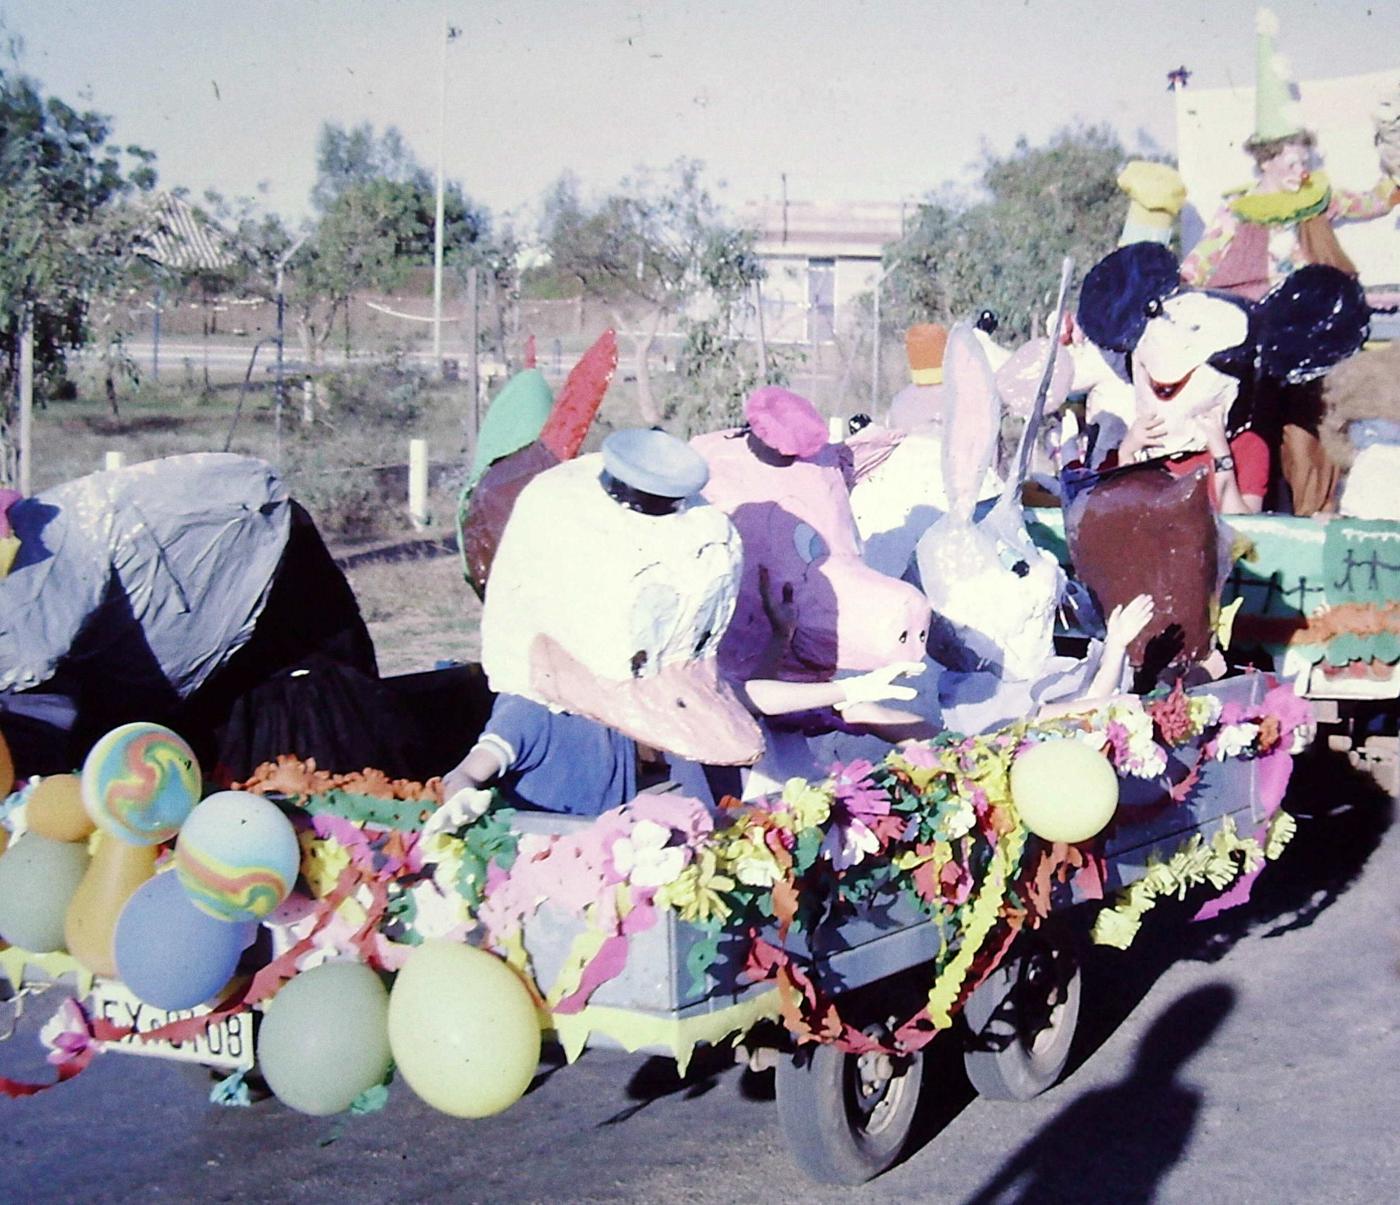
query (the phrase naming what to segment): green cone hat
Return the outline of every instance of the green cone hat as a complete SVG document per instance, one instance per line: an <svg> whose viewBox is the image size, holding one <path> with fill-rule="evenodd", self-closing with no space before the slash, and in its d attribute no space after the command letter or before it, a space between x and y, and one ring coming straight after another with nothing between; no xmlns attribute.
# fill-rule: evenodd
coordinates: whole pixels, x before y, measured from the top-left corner
<svg viewBox="0 0 1400 1205"><path fill-rule="evenodd" d="M1296 104L1290 66L1285 58L1276 52L1275 39L1279 29L1276 15L1268 8L1260 8L1256 15L1257 47L1257 73L1255 129L1250 141L1257 144L1290 137L1303 132Z"/></svg>

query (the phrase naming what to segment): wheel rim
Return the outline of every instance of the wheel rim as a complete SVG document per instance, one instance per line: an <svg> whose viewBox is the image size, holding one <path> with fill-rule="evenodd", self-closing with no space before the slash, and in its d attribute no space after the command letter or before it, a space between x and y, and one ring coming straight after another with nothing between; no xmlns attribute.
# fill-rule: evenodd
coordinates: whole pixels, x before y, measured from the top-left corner
<svg viewBox="0 0 1400 1205"><path fill-rule="evenodd" d="M1017 1040L1031 1057L1045 1056L1056 1043L1068 1003L1068 993L1062 980L1053 945L1036 941L1021 962L1013 992L1016 1004Z"/></svg>
<svg viewBox="0 0 1400 1205"><path fill-rule="evenodd" d="M908 1088L907 1067L902 1067L896 1056L878 1052L868 1052L847 1058L846 1077L846 1090L854 1106L849 1115L860 1118L860 1130L867 1135L878 1135L889 1126L899 1111L900 1105Z"/></svg>

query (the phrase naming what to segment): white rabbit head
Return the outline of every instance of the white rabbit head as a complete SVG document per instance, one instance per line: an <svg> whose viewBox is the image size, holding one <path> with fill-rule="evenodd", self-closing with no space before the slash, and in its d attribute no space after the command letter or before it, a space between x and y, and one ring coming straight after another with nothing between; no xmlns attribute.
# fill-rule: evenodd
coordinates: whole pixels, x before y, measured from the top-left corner
<svg viewBox="0 0 1400 1205"><path fill-rule="evenodd" d="M1028 680L1036 678L1050 654L1055 614L1065 579L1054 557L1034 546L1026 530L1019 500L1020 479L1014 471L1002 496L980 521L974 515L979 489L995 451L1002 412L992 369L969 324L958 324L949 335L944 364L948 400L942 456L949 509L919 540L916 558L920 581L945 637L954 636L955 668L991 668L1007 679ZM950 659L946 638L933 648L940 659Z"/></svg>

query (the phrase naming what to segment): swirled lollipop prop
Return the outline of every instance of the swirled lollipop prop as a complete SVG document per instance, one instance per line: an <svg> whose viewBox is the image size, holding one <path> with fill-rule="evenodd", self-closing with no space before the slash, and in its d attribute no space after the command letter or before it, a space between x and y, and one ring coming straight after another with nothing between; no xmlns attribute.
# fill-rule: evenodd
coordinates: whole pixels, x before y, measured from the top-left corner
<svg viewBox="0 0 1400 1205"><path fill-rule="evenodd" d="M67 909L64 930L69 952L89 969L101 975L116 976L115 933L118 917L128 900L154 873L158 845L170 840L198 802L202 787L201 771L191 746L175 732L159 724L138 722L120 726L103 736L88 753L79 779L83 807L101 832L90 866Z"/></svg>

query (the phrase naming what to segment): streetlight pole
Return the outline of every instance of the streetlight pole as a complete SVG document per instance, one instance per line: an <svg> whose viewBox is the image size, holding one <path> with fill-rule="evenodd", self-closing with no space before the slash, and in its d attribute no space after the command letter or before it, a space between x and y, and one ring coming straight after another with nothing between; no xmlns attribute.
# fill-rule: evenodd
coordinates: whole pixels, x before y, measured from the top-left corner
<svg viewBox="0 0 1400 1205"><path fill-rule="evenodd" d="M433 371L435 376L442 373L442 283L444 252L444 227L445 193L444 171L446 100L447 46L460 32L450 25L444 12L441 43L440 72L440 97L435 206L433 310Z"/></svg>

